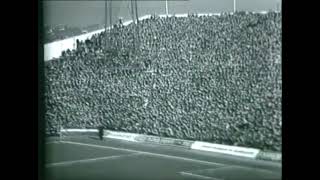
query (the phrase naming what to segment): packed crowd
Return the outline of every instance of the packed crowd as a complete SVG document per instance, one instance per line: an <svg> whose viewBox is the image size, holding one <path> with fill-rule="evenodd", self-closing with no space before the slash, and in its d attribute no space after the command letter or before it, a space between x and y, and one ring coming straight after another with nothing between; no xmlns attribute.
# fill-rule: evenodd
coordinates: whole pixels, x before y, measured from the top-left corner
<svg viewBox="0 0 320 180"><path fill-rule="evenodd" d="M47 134L55 134L60 123L65 128L93 128L102 125L109 129L138 133L212 142L233 145L254 147L268 150L281 151L281 17L281 13L271 12L264 14L239 12L235 14L223 14L219 16L197 16L160 18L155 16L139 22L139 36L134 36L135 25L124 26L120 24L116 25L108 37L107 59L104 58L105 46L105 33L98 34L83 42L78 42L75 50L64 52L59 60L47 61L45 65L46 95L45 93L46 106ZM135 52L133 46L137 47Z"/></svg>

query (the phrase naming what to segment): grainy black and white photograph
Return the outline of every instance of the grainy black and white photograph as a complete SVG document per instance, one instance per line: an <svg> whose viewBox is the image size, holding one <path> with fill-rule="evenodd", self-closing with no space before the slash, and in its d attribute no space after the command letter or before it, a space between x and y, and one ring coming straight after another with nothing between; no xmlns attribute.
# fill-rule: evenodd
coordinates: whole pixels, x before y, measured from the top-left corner
<svg viewBox="0 0 320 180"><path fill-rule="evenodd" d="M45 180L230 180L282 180L282 55L282 29L281 0L41 0L43 27L44 96L45 132Z"/></svg>

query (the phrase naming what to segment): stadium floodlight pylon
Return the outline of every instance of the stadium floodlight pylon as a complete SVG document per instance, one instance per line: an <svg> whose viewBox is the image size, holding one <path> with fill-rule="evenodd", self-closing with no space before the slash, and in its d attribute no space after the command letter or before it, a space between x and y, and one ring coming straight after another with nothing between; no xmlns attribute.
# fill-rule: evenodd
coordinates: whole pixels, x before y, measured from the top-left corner
<svg viewBox="0 0 320 180"><path fill-rule="evenodd" d="M133 7L134 5L133 0L131 0L131 13L132 23L135 23L134 8ZM133 46L133 50L135 53L136 49L136 37L137 36L133 35L133 43L134 41Z"/></svg>
<svg viewBox="0 0 320 180"><path fill-rule="evenodd" d="M105 49L104 53L105 57L105 61L107 59L106 55L107 47L107 6L108 8L107 4L107 0L105 0Z"/></svg>
<svg viewBox="0 0 320 180"><path fill-rule="evenodd" d="M105 43L104 50L105 59L107 59L107 54L108 50L110 50L112 46L111 41L111 37L112 21L112 1L110 0L105 0L105 38L104 36ZM109 18L109 23L108 20L108 16Z"/></svg>
<svg viewBox="0 0 320 180"><path fill-rule="evenodd" d="M135 0L135 4L133 5L135 5L135 9L136 23L136 33L137 37L136 41L138 49L137 49L139 53L140 41L140 37L139 28L139 24L138 9L138 5L137 0Z"/></svg>
<svg viewBox="0 0 320 180"><path fill-rule="evenodd" d="M131 0L131 13L132 23L133 23L135 27L133 33L133 51L136 55L137 51L139 52L139 38L140 40L139 31L139 22L138 11L138 7L137 0Z"/></svg>
<svg viewBox="0 0 320 180"><path fill-rule="evenodd" d="M168 10L168 1L166 0L166 13L167 17L169 13Z"/></svg>
<svg viewBox="0 0 320 180"><path fill-rule="evenodd" d="M278 0L277 3L277 7L276 8L278 12L281 12L280 0Z"/></svg>
<svg viewBox="0 0 320 180"><path fill-rule="evenodd" d="M236 12L236 0L233 0L233 11Z"/></svg>
<svg viewBox="0 0 320 180"><path fill-rule="evenodd" d="M109 41L110 45L109 43L109 49L112 49L113 44L112 43L112 38L111 37L112 33L111 28L112 30L112 1L109 0Z"/></svg>
<svg viewBox="0 0 320 180"><path fill-rule="evenodd" d="M112 20L112 0L105 0L105 35L104 39L105 47L104 45L105 54L104 52L105 58L106 59L107 59L107 55L110 50L112 51L112 31L113 27ZM138 4L137 0L130 0L131 5L130 12L132 20L134 26L133 35L133 45L132 50L135 55L139 50L140 44L139 46L140 40L139 42L140 37L139 32L139 25L138 8Z"/></svg>

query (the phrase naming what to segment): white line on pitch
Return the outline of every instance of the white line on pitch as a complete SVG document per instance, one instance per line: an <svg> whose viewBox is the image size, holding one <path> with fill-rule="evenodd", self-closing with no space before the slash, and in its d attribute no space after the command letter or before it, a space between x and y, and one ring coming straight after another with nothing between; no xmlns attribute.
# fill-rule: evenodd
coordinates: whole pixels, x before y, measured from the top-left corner
<svg viewBox="0 0 320 180"><path fill-rule="evenodd" d="M50 163L46 165L46 168L52 167L59 166L71 165L77 163L85 163L97 161L102 160L113 159L125 157L137 155L142 153L131 153L133 154L122 155L110 156L95 158L89 159L77 160L71 161L67 161L55 163Z"/></svg>
<svg viewBox="0 0 320 180"><path fill-rule="evenodd" d="M188 176L190 176L202 179L218 180L223 180L221 179L215 178L207 176L200 175L186 172L180 172L180 174Z"/></svg>
<svg viewBox="0 0 320 180"><path fill-rule="evenodd" d="M96 145L90 144L81 143L66 141L61 141L62 143L66 143L78 145L87 146L95 147L109 149L117 150L131 152L141 153L149 155L156 156L173 159L177 159L187 161L195 162L205 164L215 165L224 166L228 164L226 164L218 163L206 161L199 160L188 158L176 156L170 155L161 154L148 152L135 150L120 148L111 147L107 146Z"/></svg>
<svg viewBox="0 0 320 180"><path fill-rule="evenodd" d="M222 166L214 168L209 168L197 170L188 171L184 171L184 173L199 173L204 172L210 170L215 170L228 167L233 167L231 166Z"/></svg>

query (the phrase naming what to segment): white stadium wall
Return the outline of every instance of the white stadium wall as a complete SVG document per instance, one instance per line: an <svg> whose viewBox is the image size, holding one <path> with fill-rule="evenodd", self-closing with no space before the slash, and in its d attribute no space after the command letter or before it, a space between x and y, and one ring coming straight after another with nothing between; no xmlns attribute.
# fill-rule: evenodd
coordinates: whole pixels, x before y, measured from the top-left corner
<svg viewBox="0 0 320 180"><path fill-rule="evenodd" d="M70 50L77 48L76 47L76 39L83 41L87 39L91 38L92 35L103 32L105 30L103 29L99 30L98 30L88 33L77 36L76 36L62 40L57 41L50 43L44 45L44 60L46 61L51 60L51 59L60 57L61 54L63 50L71 49Z"/></svg>

